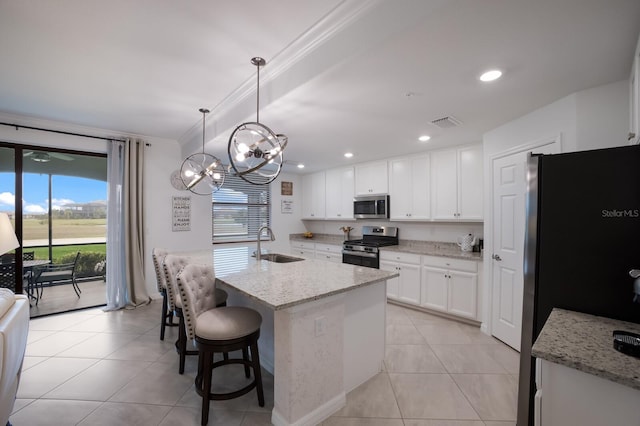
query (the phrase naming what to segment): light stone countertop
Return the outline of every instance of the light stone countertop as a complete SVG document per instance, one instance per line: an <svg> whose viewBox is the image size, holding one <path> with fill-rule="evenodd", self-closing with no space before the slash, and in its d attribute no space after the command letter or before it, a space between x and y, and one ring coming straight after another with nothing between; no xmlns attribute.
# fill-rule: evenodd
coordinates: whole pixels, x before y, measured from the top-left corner
<svg viewBox="0 0 640 426"><path fill-rule="evenodd" d="M400 252L424 255L462 259L478 261L482 261L482 254L478 252L463 252L456 243L423 241L415 240L404 240L400 239L399 245L382 247L380 251ZM290 241L301 241L328 244L342 245L343 239L342 235L320 234L314 234L313 238L305 238L300 234L290 234ZM358 239L362 236L352 236L352 239Z"/></svg>
<svg viewBox="0 0 640 426"><path fill-rule="evenodd" d="M591 374L640 390L640 359L629 356L617 351L613 347L613 339L612 334L614 330L622 330L640 333L640 324L627 322L560 309L554 308L546 322L532 349L532 355L545 360Z"/></svg>
<svg viewBox="0 0 640 426"><path fill-rule="evenodd" d="M377 269L311 259L288 263L276 263L265 260L258 261L250 255L255 249L254 245L221 248L213 249L213 255L216 278L225 284L265 304L274 310L278 310L341 293L363 286L380 282L400 275L395 272L384 271Z"/></svg>

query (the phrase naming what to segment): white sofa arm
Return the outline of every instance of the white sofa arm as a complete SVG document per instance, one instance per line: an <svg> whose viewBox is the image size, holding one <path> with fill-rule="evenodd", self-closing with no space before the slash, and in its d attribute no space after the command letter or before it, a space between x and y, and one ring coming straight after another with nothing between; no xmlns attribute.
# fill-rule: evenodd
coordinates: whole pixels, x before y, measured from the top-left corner
<svg viewBox="0 0 640 426"><path fill-rule="evenodd" d="M26 347L29 324L29 305L27 297L23 295L15 295L10 290L2 288L0 292L0 425L6 424L13 409Z"/></svg>

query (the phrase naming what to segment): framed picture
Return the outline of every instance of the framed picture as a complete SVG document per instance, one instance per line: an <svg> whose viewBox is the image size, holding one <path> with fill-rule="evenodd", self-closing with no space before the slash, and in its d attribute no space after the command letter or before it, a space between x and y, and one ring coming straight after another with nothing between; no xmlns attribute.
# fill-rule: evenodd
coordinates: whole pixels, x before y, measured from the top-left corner
<svg viewBox="0 0 640 426"><path fill-rule="evenodd" d="M281 195L286 196L292 196L293 194L293 182L289 182L283 181L281 183Z"/></svg>
<svg viewBox="0 0 640 426"><path fill-rule="evenodd" d="M293 212L293 201L289 200L281 200L281 213L286 214L292 214Z"/></svg>
<svg viewBox="0 0 640 426"><path fill-rule="evenodd" d="M172 232L181 231L190 231L191 205L191 197L187 196L172 196Z"/></svg>

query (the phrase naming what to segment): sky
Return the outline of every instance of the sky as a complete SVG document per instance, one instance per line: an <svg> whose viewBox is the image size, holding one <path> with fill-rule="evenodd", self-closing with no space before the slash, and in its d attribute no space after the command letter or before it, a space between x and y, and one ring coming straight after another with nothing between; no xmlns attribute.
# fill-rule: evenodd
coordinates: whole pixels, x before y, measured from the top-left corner
<svg viewBox="0 0 640 426"><path fill-rule="evenodd" d="M83 178L57 175L52 177L52 207L54 211L64 204L84 203L96 201L105 201L107 197L107 182ZM25 173L23 177L23 210L25 214L32 214L47 213L48 205L48 175ZM15 173L0 173L0 211L14 211L15 203Z"/></svg>

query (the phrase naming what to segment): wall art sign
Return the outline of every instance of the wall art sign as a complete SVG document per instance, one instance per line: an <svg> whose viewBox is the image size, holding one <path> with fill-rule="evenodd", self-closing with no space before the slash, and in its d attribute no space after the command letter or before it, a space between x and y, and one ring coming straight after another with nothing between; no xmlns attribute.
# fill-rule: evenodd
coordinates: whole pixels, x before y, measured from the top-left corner
<svg viewBox="0 0 640 426"><path fill-rule="evenodd" d="M172 196L172 232L181 231L190 231L191 207L191 196Z"/></svg>
<svg viewBox="0 0 640 426"><path fill-rule="evenodd" d="M287 200L281 200L281 213L286 214L292 214L293 212L293 201Z"/></svg>
<svg viewBox="0 0 640 426"><path fill-rule="evenodd" d="M282 181L281 184L281 195L286 196L292 196L293 194L293 182Z"/></svg>

